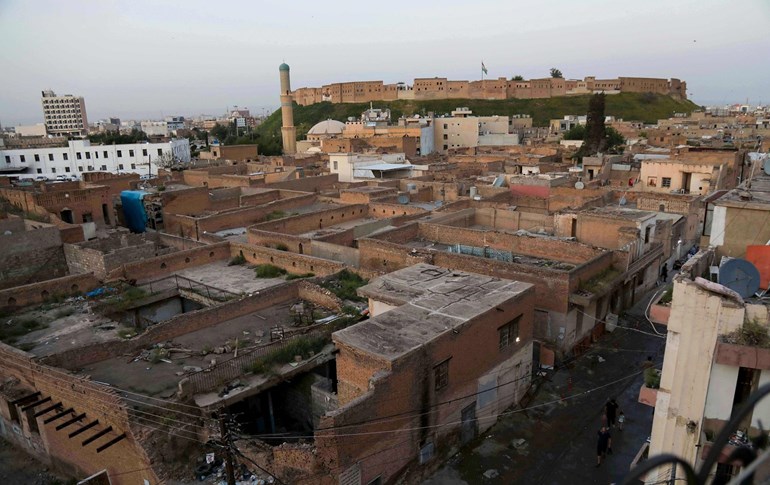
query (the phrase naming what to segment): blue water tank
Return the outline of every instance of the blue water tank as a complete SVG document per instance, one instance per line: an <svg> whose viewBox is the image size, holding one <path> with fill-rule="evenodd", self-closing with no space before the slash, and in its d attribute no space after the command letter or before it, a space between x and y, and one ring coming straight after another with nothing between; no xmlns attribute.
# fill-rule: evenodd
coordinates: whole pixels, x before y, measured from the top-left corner
<svg viewBox="0 0 770 485"><path fill-rule="evenodd" d="M121 199L124 216L127 227L133 232L138 233L142 233L146 231L146 226L147 216L142 199L147 193L143 191L126 190L121 192Z"/></svg>

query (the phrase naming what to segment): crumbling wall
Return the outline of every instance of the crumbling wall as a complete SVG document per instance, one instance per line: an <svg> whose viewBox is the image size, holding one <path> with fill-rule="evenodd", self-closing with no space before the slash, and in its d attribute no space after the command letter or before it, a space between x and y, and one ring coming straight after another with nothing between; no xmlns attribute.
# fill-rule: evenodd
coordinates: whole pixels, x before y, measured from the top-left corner
<svg viewBox="0 0 770 485"><path fill-rule="evenodd" d="M230 258L230 250L229 243L223 242L172 253L122 265L114 270L110 271L106 279L111 280L122 278L128 280L140 280L145 281L170 274L180 270L207 264L220 260Z"/></svg>
<svg viewBox="0 0 770 485"><path fill-rule="evenodd" d="M312 273L319 276L325 276L337 273L346 267L344 264L339 262L319 258L307 255L303 255L250 244L234 243L230 243L230 254L232 258L242 253L244 257L249 264L270 264L280 267L290 273L297 274Z"/></svg>
<svg viewBox="0 0 770 485"><path fill-rule="evenodd" d="M104 469L110 474L112 483L118 485L134 484L143 480L159 483L158 478L153 471L151 462L129 426L129 413L123 400L108 388L33 361L30 355L0 343L0 374L5 382L17 382L16 386L28 394L40 391L40 399L51 397L50 401L35 408L35 412L57 403L61 403L61 409L72 409L72 414L46 425L42 421L57 412L53 410L37 418L33 416L34 411L21 413L21 406L17 406L19 421L13 420L7 412L9 404L5 402L0 408L0 432L8 439L20 445L55 468L76 476L87 476ZM86 415L82 420L58 432L55 427L71 417L82 413ZM83 440L112 425L112 431L87 446L82 445ZM126 433L126 438L98 454L96 449L122 433ZM68 438L70 433L98 419L98 425L76 437ZM31 442L40 443L41 447L30 447Z"/></svg>
<svg viewBox="0 0 770 485"><path fill-rule="evenodd" d="M71 295L89 291L99 286L100 282L92 273L67 276L31 284L9 288L0 291L0 308L20 308L41 303L51 298Z"/></svg>
<svg viewBox="0 0 770 485"><path fill-rule="evenodd" d="M7 288L53 278L61 277L67 274L67 266L59 230L56 226L48 226L28 231L23 230L13 231L9 234L5 234L5 230L0 233L0 248L2 248L2 257L0 257L0 289Z"/></svg>

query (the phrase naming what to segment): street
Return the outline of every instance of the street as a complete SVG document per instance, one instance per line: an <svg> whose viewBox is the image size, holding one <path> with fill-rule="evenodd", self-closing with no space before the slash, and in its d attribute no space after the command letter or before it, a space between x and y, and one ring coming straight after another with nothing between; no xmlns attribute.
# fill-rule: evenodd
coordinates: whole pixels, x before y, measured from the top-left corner
<svg viewBox="0 0 770 485"><path fill-rule="evenodd" d="M637 402L638 391L643 382L642 364L650 355L658 368L662 362L666 339L654 335L650 324L642 316L652 292L621 317L619 328L602 336L587 352L553 374L552 379L545 382L532 402L523 410L517 408L509 410L492 428L454 456L423 485L456 485L478 483L607 484L619 482L628 471L630 464L648 437L651 429L653 408ZM604 403L614 396L627 418L623 430L611 429L613 452L600 467L596 466L597 433L602 423ZM657 330L664 334L665 327Z"/></svg>

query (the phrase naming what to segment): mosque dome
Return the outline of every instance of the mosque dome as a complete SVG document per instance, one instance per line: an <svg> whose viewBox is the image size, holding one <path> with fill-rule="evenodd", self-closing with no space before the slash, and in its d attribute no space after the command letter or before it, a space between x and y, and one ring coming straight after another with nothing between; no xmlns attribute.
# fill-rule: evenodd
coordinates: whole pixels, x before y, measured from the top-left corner
<svg viewBox="0 0 770 485"><path fill-rule="evenodd" d="M320 122L315 125L308 131L308 135L314 135L318 136L323 135L332 136L337 135L341 135L345 127L344 123L334 120L329 119Z"/></svg>
<svg viewBox="0 0 770 485"><path fill-rule="evenodd" d="M289 71L290 69L288 65L289 64L283 63L279 66L279 71Z"/></svg>

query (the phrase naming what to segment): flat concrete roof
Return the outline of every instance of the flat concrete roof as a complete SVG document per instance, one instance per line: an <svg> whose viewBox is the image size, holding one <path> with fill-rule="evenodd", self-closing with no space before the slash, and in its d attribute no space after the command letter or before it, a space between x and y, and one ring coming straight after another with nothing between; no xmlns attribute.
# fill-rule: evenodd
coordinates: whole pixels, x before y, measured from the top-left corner
<svg viewBox="0 0 770 485"><path fill-rule="evenodd" d="M656 213L632 208L625 208L621 206L611 205L613 206L596 207L589 210L581 211L585 214L590 215L595 215L608 218L636 221L643 221L655 217Z"/></svg>
<svg viewBox="0 0 770 485"><path fill-rule="evenodd" d="M713 202L714 205L742 208L764 210L770 210L770 177L763 173L754 176L751 180L748 189L746 182L737 188L732 190Z"/></svg>
<svg viewBox="0 0 770 485"><path fill-rule="evenodd" d="M531 284L442 268L437 266L421 263L378 278L358 290L359 294L394 305L402 305L354 326L333 333L334 340L362 351L393 361L428 343L443 334L485 312L516 297L534 286Z"/></svg>

